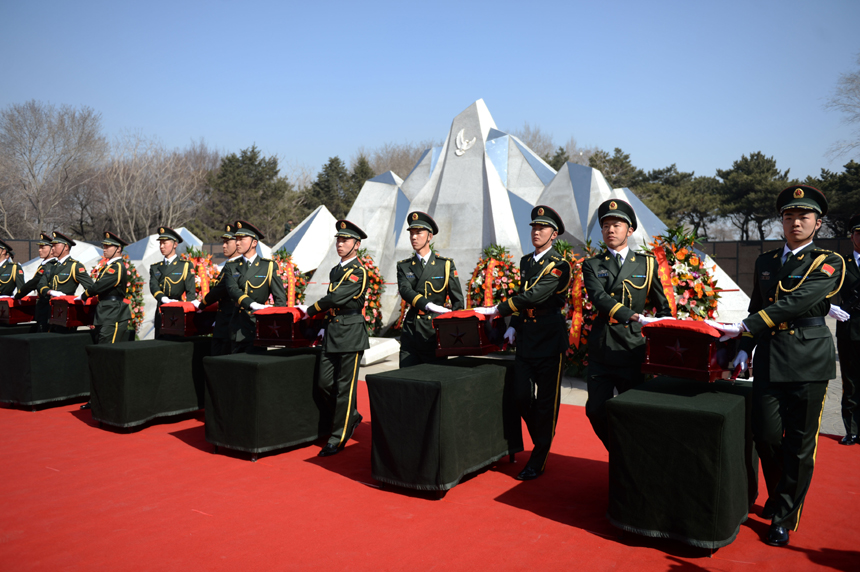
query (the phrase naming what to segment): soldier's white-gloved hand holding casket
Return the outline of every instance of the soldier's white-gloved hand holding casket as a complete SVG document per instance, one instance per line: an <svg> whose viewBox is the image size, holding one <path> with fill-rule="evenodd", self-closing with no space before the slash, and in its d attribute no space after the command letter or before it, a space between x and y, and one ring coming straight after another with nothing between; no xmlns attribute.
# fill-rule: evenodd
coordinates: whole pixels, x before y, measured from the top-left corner
<svg viewBox="0 0 860 572"><path fill-rule="evenodd" d="M474 308L473 311L480 314L491 317L499 313L497 307L493 306L494 307L482 307Z"/></svg>
<svg viewBox="0 0 860 572"><path fill-rule="evenodd" d="M200 308L200 301L198 300L194 300L190 302L192 303L192 304L198 311Z"/></svg>
<svg viewBox="0 0 860 572"><path fill-rule="evenodd" d="M742 334L746 329L742 322L727 324L720 323L713 320L705 320L705 323L725 334L720 339L720 341L725 341L729 339L734 338Z"/></svg>
<svg viewBox="0 0 860 572"><path fill-rule="evenodd" d="M161 298L161 302L162 304L175 302L177 301L166 296L162 296Z"/></svg>
<svg viewBox="0 0 860 572"><path fill-rule="evenodd" d="M746 351L740 350L731 365L732 369L737 368L740 364L741 372L745 372L748 366L747 361L748 363L749 356Z"/></svg>
<svg viewBox="0 0 860 572"><path fill-rule="evenodd" d="M667 319L672 319L669 317L647 317L640 314L638 319L639 323L644 326L656 322Z"/></svg>
<svg viewBox="0 0 860 572"><path fill-rule="evenodd" d="M450 312L451 310L442 306L427 302L426 309L427 310L434 313L442 314Z"/></svg>
<svg viewBox="0 0 860 572"><path fill-rule="evenodd" d="M251 311L261 310L265 308L266 306L267 305L255 302L251 302L250 307Z"/></svg>
<svg viewBox="0 0 860 572"><path fill-rule="evenodd" d="M297 309L302 313L301 319L303 320L308 318L308 314L307 312L308 306L306 305L297 304L295 307Z"/></svg>
<svg viewBox="0 0 860 572"><path fill-rule="evenodd" d="M54 290L49 290L48 294L52 297L56 297L65 296L62 292Z"/></svg>
<svg viewBox="0 0 860 572"><path fill-rule="evenodd" d="M846 321L850 319L851 315L840 308L841 307L832 304L828 315L833 318L841 322Z"/></svg>
<svg viewBox="0 0 860 572"><path fill-rule="evenodd" d="M511 345L515 344L516 336L516 330L512 327L508 327L504 335L504 339Z"/></svg>

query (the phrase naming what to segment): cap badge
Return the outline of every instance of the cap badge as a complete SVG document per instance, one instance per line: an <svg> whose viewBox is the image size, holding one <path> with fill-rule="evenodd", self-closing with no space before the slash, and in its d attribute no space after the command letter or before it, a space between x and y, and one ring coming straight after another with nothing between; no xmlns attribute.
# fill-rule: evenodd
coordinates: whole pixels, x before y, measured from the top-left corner
<svg viewBox="0 0 860 572"><path fill-rule="evenodd" d="M231 232L232 230L232 229L231 225L227 224L229 225L226 225L226 232Z"/></svg>
<svg viewBox="0 0 860 572"><path fill-rule="evenodd" d="M165 234L163 233L165 232L163 227L159 229L159 233L161 234Z"/></svg>
<svg viewBox="0 0 860 572"><path fill-rule="evenodd" d="M55 239L57 237L57 233L55 232L53 232L52 235Z"/></svg>
<svg viewBox="0 0 860 572"><path fill-rule="evenodd" d="M794 195L793 193L794 198L803 198L804 196L804 192L801 188L797 188L796 190L795 188Z"/></svg>
<svg viewBox="0 0 860 572"><path fill-rule="evenodd" d="M109 232L106 232L105 234L105 238L110 238L110 236Z"/></svg>
<svg viewBox="0 0 860 572"><path fill-rule="evenodd" d="M617 210L618 207L616 202L612 201L611 203L610 201L609 208L611 210Z"/></svg>
<svg viewBox="0 0 860 572"><path fill-rule="evenodd" d="M411 218L413 219L411 220L416 220L418 219L418 215L417 213L413 213Z"/></svg>
<svg viewBox="0 0 860 572"><path fill-rule="evenodd" d="M340 224L340 228L343 229L347 228L346 227L346 223L345 222L341 222Z"/></svg>
<svg viewBox="0 0 860 572"><path fill-rule="evenodd" d="M242 228L242 224L241 222L237 222L237 228Z"/></svg>
<svg viewBox="0 0 860 572"><path fill-rule="evenodd" d="M537 213L539 216L543 216L545 211L544 210L542 207L538 209Z"/></svg>

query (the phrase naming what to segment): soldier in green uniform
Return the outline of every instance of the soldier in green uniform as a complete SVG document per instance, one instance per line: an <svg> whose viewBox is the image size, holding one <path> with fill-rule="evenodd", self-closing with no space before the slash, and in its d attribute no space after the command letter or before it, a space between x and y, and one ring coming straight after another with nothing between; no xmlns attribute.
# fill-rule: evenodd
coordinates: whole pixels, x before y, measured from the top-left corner
<svg viewBox="0 0 860 572"><path fill-rule="evenodd" d="M439 229L432 217L422 212L412 212L407 217L412 247L415 251L414 256L397 262L397 279L399 294L410 308L403 319L399 363L400 368L427 363L437 363L447 358L436 358L436 337L432 322L433 314L445 313L451 311L443 305L450 296L453 310L464 309L464 298L453 259L438 256L429 246Z"/></svg>
<svg viewBox="0 0 860 572"><path fill-rule="evenodd" d="M38 244L38 250L41 261L39 267L29 281L25 282L23 287L18 291L15 297L19 300L30 293L36 290L43 275L48 274L49 279L52 271L56 263L56 258L52 256L51 237L47 233L41 232ZM49 319L51 314L50 301L50 297L46 295L42 296L37 294L37 298L35 310L35 319L36 323L32 330L33 333L46 332L49 330Z"/></svg>
<svg viewBox="0 0 860 572"><path fill-rule="evenodd" d="M330 271L329 278L328 294L310 306L296 306L310 317L322 313L326 313L323 353L320 366L319 388L325 400L333 410L333 426L330 438L318 455L327 456L337 454L352 436L355 428L361 421L362 417L357 410L356 386L360 361L364 351L370 347L363 312L369 275L356 256L361 240L368 236L356 225L346 220L337 220L336 225L336 249L341 261Z"/></svg>
<svg viewBox="0 0 860 572"><path fill-rule="evenodd" d="M232 272L226 272L226 289L231 299L237 307L231 322L231 334L233 338L232 353L253 353L266 351L253 345L256 333L256 320L252 312L265 308L265 305L271 295L275 307L286 307L286 292L275 261L258 257L256 250L258 242L265 237L253 224L240 220L235 223L234 231L238 253L243 257L232 268Z"/></svg>
<svg viewBox="0 0 860 572"><path fill-rule="evenodd" d="M109 259L99 273L95 282L85 290L81 297L84 301L89 298L98 297L98 302L93 323L95 330L95 339L97 344L111 344L126 340L126 334L131 316L130 304L125 303L129 278L128 272L122 258L122 249L128 244L114 233L106 231L102 240L104 258Z"/></svg>
<svg viewBox="0 0 860 572"><path fill-rule="evenodd" d="M565 304L570 281L571 267L553 247L553 240L565 230L561 217L548 206L538 205L531 212L531 237L535 252L522 257L520 263L521 283L518 292L511 298L495 307L475 309L480 313L487 315L513 316L504 338L512 343L516 341L515 375L518 408L527 425L534 447L526 467L515 477L520 480L532 480L543 474L555 432L560 401L560 387L564 364L564 354L568 347L566 320L561 311Z"/></svg>
<svg viewBox="0 0 860 572"><path fill-rule="evenodd" d="M854 214L849 221L849 229L853 247L853 251L850 258L846 260L843 285L839 292L841 307L832 305L830 315L840 321L836 326L836 338L840 365L843 393L841 403L841 411L846 434L840 442L843 445L852 445L858 443L858 427L860 427L860 214Z"/></svg>
<svg viewBox="0 0 860 572"><path fill-rule="evenodd" d="M742 334L741 349L733 364L745 368L749 355L755 346L753 394L752 431L768 491L768 498L761 515L772 520L765 543L777 546L788 545L790 529L797 530L804 500L812 479L822 411L828 380L835 377L835 350L833 340L824 318L830 310L830 300L842 286L844 262L840 255L817 247L812 241L827 210L827 200L819 190L805 185L796 185L783 190L777 198L777 210L781 214L786 243L783 248L764 253L757 258L748 318L738 324L719 324L709 321L729 337Z"/></svg>
<svg viewBox="0 0 860 572"><path fill-rule="evenodd" d="M221 236L222 240L222 251L227 260L223 265L218 276L210 286L209 290L200 301L200 308L205 307L217 302L218 306L213 334L212 347L211 352L213 356L226 355L231 354L233 339L231 332L231 323L237 307L231 299L227 290L227 276L240 271L243 257L237 251L237 243L234 231L234 225L227 224Z"/></svg>
<svg viewBox="0 0 860 572"><path fill-rule="evenodd" d="M585 260L582 265L583 281L590 300L597 312L588 341L587 403L585 410L595 432L608 450L608 423L605 404L617 390L619 394L639 384L643 379L640 369L645 356L645 339L641 333L641 327L654 319L641 316L647 305L657 309L656 317L671 317L671 311L658 276L658 266L653 255L631 252L627 241L637 227L637 220L633 208L626 202L616 198L602 202L598 209L598 217L606 250L597 256Z"/></svg>
<svg viewBox="0 0 860 572"><path fill-rule="evenodd" d="M177 246L183 242L181 236L174 230L168 227L159 227L159 247L164 259L151 265L149 285L152 296L156 299L158 305L154 318L155 338L159 340L162 320L160 309L162 304L170 302L181 301L183 292L186 297L186 301L194 303L198 307L194 270L191 263L180 259L176 252Z"/></svg>
<svg viewBox="0 0 860 572"><path fill-rule="evenodd" d="M58 259L50 274L46 272L41 277L37 289L40 296L48 296L53 297L74 295L79 284L85 289L91 286L93 282L84 265L70 257L70 250L77 243L58 231L53 231L52 236L52 255ZM54 333L69 333L77 330L51 324L50 331Z"/></svg>
<svg viewBox="0 0 860 572"><path fill-rule="evenodd" d="M20 292L23 288L24 284L24 276L23 271L18 264L13 261L13 249L6 243L0 240L0 296L6 296L11 297L16 291Z"/></svg>

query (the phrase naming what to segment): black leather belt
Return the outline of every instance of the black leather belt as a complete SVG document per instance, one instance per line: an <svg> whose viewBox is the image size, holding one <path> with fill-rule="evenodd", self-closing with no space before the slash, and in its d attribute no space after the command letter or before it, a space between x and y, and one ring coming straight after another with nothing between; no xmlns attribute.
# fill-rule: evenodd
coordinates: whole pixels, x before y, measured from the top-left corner
<svg viewBox="0 0 860 572"><path fill-rule="evenodd" d="M105 301L119 300L118 301L124 300L124 297L116 296L98 296L98 298L100 302Z"/></svg>
<svg viewBox="0 0 860 572"><path fill-rule="evenodd" d="M812 317L808 318L802 318L791 321L778 324L778 330L785 330L793 328L800 328L826 325L825 318L823 317Z"/></svg>
<svg viewBox="0 0 860 572"><path fill-rule="evenodd" d="M525 309L523 312L527 317L532 318L539 316L552 315L559 314L561 310L557 309Z"/></svg>
<svg viewBox="0 0 860 572"><path fill-rule="evenodd" d="M361 310L331 310L331 314L335 316L341 316L356 315L361 314Z"/></svg>

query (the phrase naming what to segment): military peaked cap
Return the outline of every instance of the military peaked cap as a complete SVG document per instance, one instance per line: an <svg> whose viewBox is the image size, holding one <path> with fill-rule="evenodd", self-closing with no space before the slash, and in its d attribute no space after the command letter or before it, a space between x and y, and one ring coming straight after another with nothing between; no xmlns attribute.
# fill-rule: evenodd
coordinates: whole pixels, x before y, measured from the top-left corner
<svg viewBox="0 0 860 572"><path fill-rule="evenodd" d="M234 230L235 230L235 226L231 224L226 224L225 229L221 236L222 239L235 239L235 235Z"/></svg>
<svg viewBox="0 0 860 572"><path fill-rule="evenodd" d="M433 218L425 212L416 211L411 213L407 216L408 228L410 229L415 228L428 230L435 235L438 234L438 226Z"/></svg>
<svg viewBox="0 0 860 572"><path fill-rule="evenodd" d="M103 234L102 243L103 247L105 245L124 247L128 245L128 243L120 238L119 236L114 233L106 230Z"/></svg>
<svg viewBox="0 0 860 572"><path fill-rule="evenodd" d="M76 245L75 241L74 241L58 231L54 231L52 234L52 244L65 244L71 247Z"/></svg>
<svg viewBox="0 0 860 572"><path fill-rule="evenodd" d="M602 203L598 208L598 218L601 223L605 217L614 217L624 220L635 230L637 227L637 219L634 210L630 204L620 199L610 199Z"/></svg>
<svg viewBox="0 0 860 572"><path fill-rule="evenodd" d="M850 218L848 226L849 233L860 230L860 214L855 214Z"/></svg>
<svg viewBox="0 0 860 572"><path fill-rule="evenodd" d="M265 238L258 228L246 221L240 220L236 222L233 230L235 237L248 236L258 240L262 240Z"/></svg>
<svg viewBox="0 0 860 572"><path fill-rule="evenodd" d="M356 225L347 220L338 220L336 223L336 232L335 237L340 237L353 238L359 240L367 239L367 235Z"/></svg>
<svg viewBox="0 0 860 572"><path fill-rule="evenodd" d="M178 244L184 242L180 234L171 228L167 227L160 227L158 230L159 235L157 240L173 240Z"/></svg>
<svg viewBox="0 0 860 572"><path fill-rule="evenodd" d="M779 212L781 213L788 209L804 209L816 211L822 216L826 214L828 209L828 203L823 193L819 190L811 186L805 185L793 185L781 191L777 199L776 205Z"/></svg>
<svg viewBox="0 0 860 572"><path fill-rule="evenodd" d="M51 245L51 241L52 241L51 237L48 233L42 232L41 231L40 236L40 237L37 243L40 246L47 246Z"/></svg>
<svg viewBox="0 0 860 572"><path fill-rule="evenodd" d="M531 210L531 220L530 225L539 224L550 226L556 230L559 234L563 234L565 229L563 222L561 218L556 211L549 207L544 205L538 205Z"/></svg>
<svg viewBox="0 0 860 572"><path fill-rule="evenodd" d="M8 244L1 240L0 241L0 248L4 249L8 252L13 252L13 249Z"/></svg>

